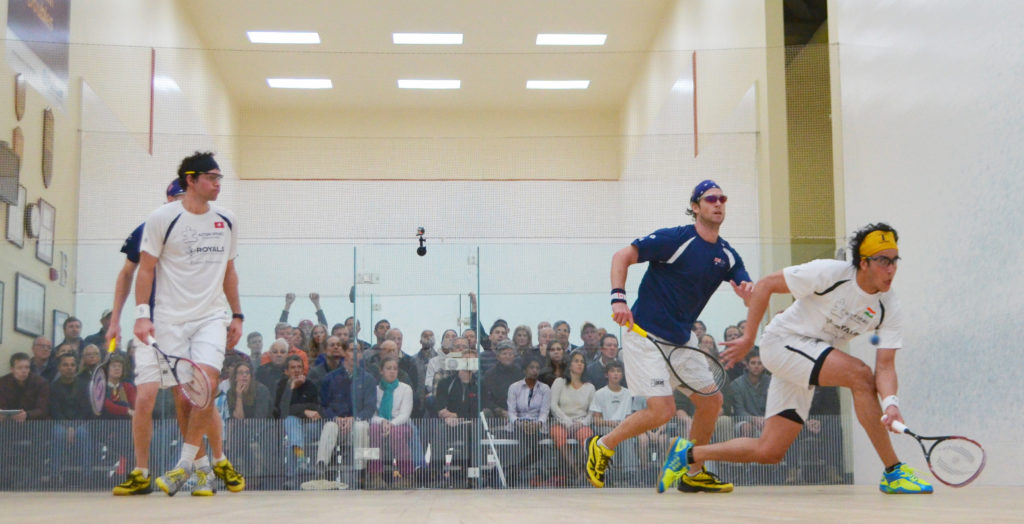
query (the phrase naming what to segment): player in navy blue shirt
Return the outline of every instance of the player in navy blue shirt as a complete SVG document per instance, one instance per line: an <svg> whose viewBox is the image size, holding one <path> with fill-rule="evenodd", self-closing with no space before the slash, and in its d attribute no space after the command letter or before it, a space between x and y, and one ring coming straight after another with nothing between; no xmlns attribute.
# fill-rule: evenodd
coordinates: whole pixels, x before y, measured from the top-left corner
<svg viewBox="0 0 1024 524"><path fill-rule="evenodd" d="M725 216L726 196L713 180L704 180L693 189L687 214L695 220L693 225L661 229L635 240L613 256L611 272L613 318L621 326L631 326L635 322L653 336L677 345L690 343L692 327L712 295L723 282L729 281L736 294L746 302L749 298L753 285L740 256L718 233ZM632 414L605 436L588 439L587 473L592 485L603 488L605 471L616 446L623 441L664 425L676 414L672 388L680 386L675 373L685 373L685 352L677 352L672 356L673 373L659 349L654 343L630 330L624 333L622 357L625 365L626 381L634 395L647 397L647 407ZM686 457L677 457L676 444L684 439L678 437L669 451L658 487L659 492L679 479L679 491L729 492L733 484L722 481L699 464L686 476L682 472ZM689 435L690 439L709 444L723 401L722 395L702 396L682 387L696 406ZM624 289L629 265L649 262L632 309L628 308Z"/></svg>
<svg viewBox="0 0 1024 524"><path fill-rule="evenodd" d="M139 398L146 402L145 397L137 397L133 422L133 441L135 445L135 469L129 473L127 480L113 489L114 495L132 495L149 493L152 489L148 470L150 442L152 435L152 405L147 409L141 409ZM107 344L113 338L121 336L119 323L123 306L131 289L134 275L140 260L140 249L144 223L138 226L124 242L119 252L126 254L126 260L116 279L114 300L111 317L106 335ZM185 191L175 178L166 189L167 203L183 198ZM152 310L154 293L150 293L150 306ZM155 402L155 391L148 404ZM181 401L176 401L176 405L180 405Z"/></svg>

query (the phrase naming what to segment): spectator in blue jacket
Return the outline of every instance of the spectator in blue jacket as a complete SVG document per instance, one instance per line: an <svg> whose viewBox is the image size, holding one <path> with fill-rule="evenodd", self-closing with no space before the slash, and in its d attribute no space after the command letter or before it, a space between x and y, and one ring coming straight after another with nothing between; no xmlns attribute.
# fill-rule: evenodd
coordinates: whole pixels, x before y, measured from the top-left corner
<svg viewBox="0 0 1024 524"><path fill-rule="evenodd" d="M358 363L362 351L354 349L353 342L346 342L341 345L342 365L325 376L320 387L321 405L325 423L320 435L317 456L317 470L324 471L329 462L334 449L342 438L351 443L355 449L367 448L369 440L368 434L369 422L376 409L376 379ZM354 463L357 469L363 469L363 458L360 453L355 453Z"/></svg>

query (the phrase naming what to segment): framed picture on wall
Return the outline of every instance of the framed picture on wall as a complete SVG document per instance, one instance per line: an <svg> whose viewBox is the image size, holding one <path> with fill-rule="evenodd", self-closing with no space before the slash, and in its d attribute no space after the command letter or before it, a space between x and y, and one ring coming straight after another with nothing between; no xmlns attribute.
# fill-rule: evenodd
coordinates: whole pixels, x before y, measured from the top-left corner
<svg viewBox="0 0 1024 524"><path fill-rule="evenodd" d="M15 204L8 204L7 209L6 223L7 227L6 236L7 240L20 248L24 246L24 232L25 228L24 221L24 209L26 205L27 195L27 189L23 186L19 186L18 191L18 202Z"/></svg>
<svg viewBox="0 0 1024 524"><path fill-rule="evenodd" d="M41 197L38 201L40 216L40 227L38 241L36 247L36 258L49 265L52 265L54 248L55 212L55 208Z"/></svg>
<svg viewBox="0 0 1024 524"><path fill-rule="evenodd" d="M15 303L15 330L21 333L32 336L40 336L44 335L45 286L21 273L16 273Z"/></svg>
<svg viewBox="0 0 1024 524"><path fill-rule="evenodd" d="M4 314L4 310L3 306L5 298L5 287L4 282L0 281L0 345L3 341L3 329L4 321L3 323Z"/></svg>
<svg viewBox="0 0 1024 524"><path fill-rule="evenodd" d="M64 339L63 324L70 316L68 313L55 309L52 312L52 332L51 341L58 341Z"/></svg>

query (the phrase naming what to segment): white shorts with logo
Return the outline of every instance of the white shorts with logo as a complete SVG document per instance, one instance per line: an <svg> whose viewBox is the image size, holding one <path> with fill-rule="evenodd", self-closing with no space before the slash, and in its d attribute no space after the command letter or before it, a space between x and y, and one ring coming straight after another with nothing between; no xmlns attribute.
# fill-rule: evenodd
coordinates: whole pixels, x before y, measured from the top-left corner
<svg viewBox="0 0 1024 524"><path fill-rule="evenodd" d="M169 356L187 358L201 365L206 365L218 370L222 368L225 352L227 327L230 323L230 313L226 311L198 320L177 324L156 321L154 325L157 343L161 351ZM151 345L141 343L136 337L135 369L136 385L153 382L160 382L162 388L175 386L176 383L166 362ZM187 365L178 369L180 380L184 382L191 378L179 374L189 372Z"/></svg>
<svg viewBox="0 0 1024 524"><path fill-rule="evenodd" d="M674 388L678 388L689 396L694 391L682 385L675 375L671 372L665 359L669 354L662 355L661 351L652 341L630 330L623 335L623 346L622 357L624 365L626 382L630 391L636 396L649 397L672 396ZM673 367L683 380L698 387L705 384L714 384L714 378L703 356L697 352L681 349L672 353L670 359ZM696 335L691 333L691 340L696 340Z"/></svg>
<svg viewBox="0 0 1024 524"><path fill-rule="evenodd" d="M819 373L827 355L834 348L827 342L817 339L795 335L782 336L764 333L760 345L760 358L766 369L772 373L772 379L768 390L766 408L766 416L777 415L792 409L801 418L801 422L807 420Z"/></svg>

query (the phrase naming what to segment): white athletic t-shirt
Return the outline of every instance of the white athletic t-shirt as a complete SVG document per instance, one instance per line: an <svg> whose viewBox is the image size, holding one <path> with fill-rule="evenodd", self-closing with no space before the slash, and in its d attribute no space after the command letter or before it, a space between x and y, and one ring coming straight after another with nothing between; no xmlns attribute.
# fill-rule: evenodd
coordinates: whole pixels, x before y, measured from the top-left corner
<svg viewBox="0 0 1024 524"><path fill-rule="evenodd" d="M900 305L892 291L872 294L864 292L856 282L856 269L848 262L824 259L785 268L783 274L789 290L797 300L782 313L774 317L765 330L765 334L784 336L793 334L825 341L835 346L864 333L875 331L879 337L879 348L897 349L902 347L901 329L903 320Z"/></svg>
<svg viewBox="0 0 1024 524"><path fill-rule="evenodd" d="M613 392L606 386L595 392L589 409L593 412L601 413L604 420L619 421L624 420L633 410L633 397L629 390L625 388L621 388L619 392Z"/></svg>
<svg viewBox="0 0 1024 524"><path fill-rule="evenodd" d="M165 322L180 323L201 319L227 310L228 306L223 289L223 283L228 262L237 256L237 222L233 213L226 209L210 203L208 212L199 216L184 209L181 201L166 204L153 212L146 221L140 248L158 259L155 270L155 285L154 319Z"/></svg>

